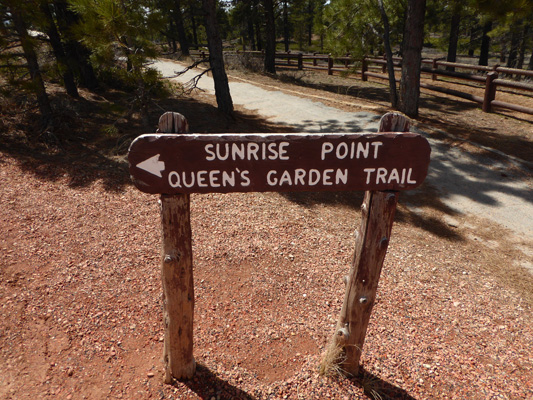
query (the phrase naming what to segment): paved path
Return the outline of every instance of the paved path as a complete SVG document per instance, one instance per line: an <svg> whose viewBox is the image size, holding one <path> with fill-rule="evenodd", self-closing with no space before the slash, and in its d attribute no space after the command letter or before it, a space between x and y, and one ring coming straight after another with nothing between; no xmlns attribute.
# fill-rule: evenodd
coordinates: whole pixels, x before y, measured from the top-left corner
<svg viewBox="0 0 533 400"><path fill-rule="evenodd" d="M428 137L432 150L430 169L427 179L428 183L439 191L441 199L454 216L449 216L447 223L454 225L454 218L470 214L496 222L515 233L519 237L533 244L533 192L531 180L527 181L509 171L508 164L491 158L474 155ZM258 113L272 122L292 126L303 132L376 132L380 115L370 112L351 113L327 106L321 102L287 94L280 91L266 90L254 84L232 81L230 87L233 102ZM168 61L159 61L154 64L166 77L175 76L175 71L183 70L183 65ZM198 84L201 89L214 94L213 80L207 76L203 76ZM198 72L191 71L175 79L185 83L194 77ZM522 249L533 259L533 248ZM529 261L525 265L533 270L533 261Z"/></svg>

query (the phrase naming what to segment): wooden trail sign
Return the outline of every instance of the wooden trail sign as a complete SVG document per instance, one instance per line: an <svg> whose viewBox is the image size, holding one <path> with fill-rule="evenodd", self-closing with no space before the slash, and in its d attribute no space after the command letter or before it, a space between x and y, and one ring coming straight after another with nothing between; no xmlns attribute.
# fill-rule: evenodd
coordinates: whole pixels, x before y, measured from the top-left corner
<svg viewBox="0 0 533 400"><path fill-rule="evenodd" d="M357 238L352 267L346 279L346 294L333 341L334 348L342 350L343 370L354 375L358 372L360 357L384 259L389 242L399 191L416 188L426 177L430 156L430 148L426 138L409 132L409 121L400 113L387 113L380 121L379 134L209 134L199 135L187 134L188 126L186 119L179 113L164 113L160 119L158 133L139 136L131 145L128 156L132 180L137 188L147 193L161 193L163 313L165 332L164 352L165 382L169 383L174 379L188 379L194 374L193 341L194 297L189 193L272 191L315 191L366 190L361 224Z"/></svg>
<svg viewBox="0 0 533 400"><path fill-rule="evenodd" d="M413 189L422 183L426 175L429 162L430 148L426 139L420 135L412 133L385 133L379 134L280 134L273 135L255 134L236 135L232 134L174 135L150 134L140 136L132 144L129 151L130 173L137 188L148 193L207 193L252 192L378 190L402 190Z"/></svg>

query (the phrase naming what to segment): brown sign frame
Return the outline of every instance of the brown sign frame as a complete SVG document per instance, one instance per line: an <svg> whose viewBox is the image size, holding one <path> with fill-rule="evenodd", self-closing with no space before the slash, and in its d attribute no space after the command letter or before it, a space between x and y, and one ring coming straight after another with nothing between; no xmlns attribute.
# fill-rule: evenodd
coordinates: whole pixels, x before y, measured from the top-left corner
<svg viewBox="0 0 533 400"><path fill-rule="evenodd" d="M377 134L360 133L340 134L159 134L142 134L131 144L128 155L132 180L137 188L145 193L162 194L257 192L377 190L405 190L414 189L422 183L426 177L430 158L430 146L424 137L415 133L386 132Z"/></svg>

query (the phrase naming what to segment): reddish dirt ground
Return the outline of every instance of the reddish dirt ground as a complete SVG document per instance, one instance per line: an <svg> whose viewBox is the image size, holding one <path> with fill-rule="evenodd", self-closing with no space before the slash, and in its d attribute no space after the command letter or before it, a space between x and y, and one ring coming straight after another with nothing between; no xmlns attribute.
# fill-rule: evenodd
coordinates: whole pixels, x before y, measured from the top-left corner
<svg viewBox="0 0 533 400"><path fill-rule="evenodd" d="M194 355L199 366L194 380L163 384L162 343L163 333L160 274L160 224L157 196L143 194L130 185L123 149L131 138L148 130L135 115L125 118L120 93L101 95L84 94L83 99L68 106L63 116L64 128L36 138L29 120L12 110L3 109L0 155L0 292L2 315L0 330L0 399L50 398L67 399L359 399L533 399L532 305L533 279L520 265L528 256L522 250L532 238L518 238L489 221L454 215L442 206L434 189L426 186L421 199L402 194L363 353L363 375L356 379L318 376L319 360L334 330L344 294L343 276L348 272L353 250L353 233L358 224L362 193L335 193L195 195L191 196L195 287ZM531 126L526 117L479 113L474 108L447 110L449 100L427 99L426 103L442 103L442 112L421 112L419 123L434 131L452 126L452 134L474 140L486 132L495 139L488 144L504 152L509 144L513 156L525 158L522 147L531 146ZM160 108L182 112L189 119L192 132L248 132L288 130L268 124L258 116L239 111L235 120L225 119L214 110L212 98L201 94L190 97L178 96L159 102ZM291 88L317 94L317 89L308 85ZM419 207L417 213L402 205L402 198ZM150 122L155 125L161 109L154 106ZM117 130L101 135L102 127L115 123ZM346 96L323 92L323 96L345 101ZM365 97L347 100L370 106ZM272 83L269 77L256 76L257 81ZM376 103L386 109L386 100Z"/></svg>

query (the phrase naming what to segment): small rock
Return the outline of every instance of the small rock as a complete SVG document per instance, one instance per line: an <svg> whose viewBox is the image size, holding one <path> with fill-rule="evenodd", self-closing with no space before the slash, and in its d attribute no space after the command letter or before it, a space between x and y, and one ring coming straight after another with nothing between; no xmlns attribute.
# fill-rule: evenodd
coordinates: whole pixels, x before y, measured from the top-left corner
<svg viewBox="0 0 533 400"><path fill-rule="evenodd" d="M151 378L155 376L154 372L151 371L147 373L148 378Z"/></svg>

